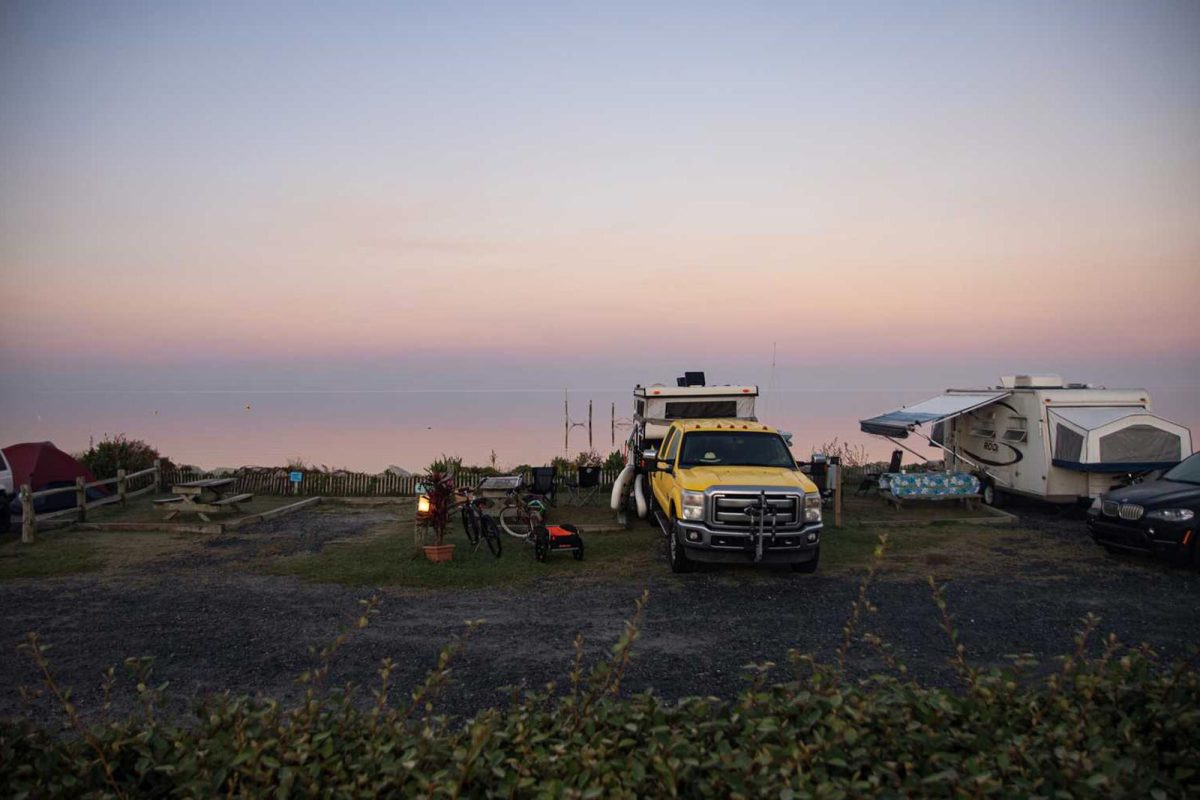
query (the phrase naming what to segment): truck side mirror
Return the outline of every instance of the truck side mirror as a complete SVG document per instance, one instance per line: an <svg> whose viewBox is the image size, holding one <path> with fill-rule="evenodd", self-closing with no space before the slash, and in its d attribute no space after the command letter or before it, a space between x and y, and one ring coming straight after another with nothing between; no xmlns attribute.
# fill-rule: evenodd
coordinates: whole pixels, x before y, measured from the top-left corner
<svg viewBox="0 0 1200 800"><path fill-rule="evenodd" d="M647 449L641 452L642 463L648 467L657 460L658 456L656 449Z"/></svg>

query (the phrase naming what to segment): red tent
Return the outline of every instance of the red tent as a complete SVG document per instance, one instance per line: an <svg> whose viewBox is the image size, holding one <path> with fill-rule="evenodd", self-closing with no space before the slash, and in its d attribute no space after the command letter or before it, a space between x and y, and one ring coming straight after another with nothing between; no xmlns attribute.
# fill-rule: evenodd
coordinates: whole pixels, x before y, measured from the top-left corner
<svg viewBox="0 0 1200 800"><path fill-rule="evenodd" d="M50 442L16 444L3 448L4 455L11 466L14 490L25 484L30 484L33 491L38 491L53 483L74 483L77 476L83 476L88 483L94 481L95 477L83 464L65 452L61 451Z"/></svg>

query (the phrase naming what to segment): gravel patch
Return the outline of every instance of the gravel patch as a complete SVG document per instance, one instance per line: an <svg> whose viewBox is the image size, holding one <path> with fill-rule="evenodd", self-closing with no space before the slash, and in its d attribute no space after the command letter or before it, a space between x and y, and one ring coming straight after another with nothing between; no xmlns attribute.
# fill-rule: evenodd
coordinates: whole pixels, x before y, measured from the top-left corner
<svg viewBox="0 0 1200 800"><path fill-rule="evenodd" d="M789 648L834 659L859 581L854 577L711 571L685 576L669 576L664 563L660 576L610 584L541 582L519 589L423 592L384 591L380 613L366 630L355 632L334 663L330 681L372 683L381 658L396 660L397 701L427 673L441 647L462 631L466 620L484 619L454 666L455 683L441 710L460 715L506 700L509 686L541 687L550 682L566 683L576 634L582 633L589 659L606 656L643 589L652 594L624 689L650 690L669 698L700 694L730 697L745 685L747 663L773 660L786 672ZM101 670L130 656L154 656L157 681L168 681L173 710L184 711L196 697L219 691L262 693L286 700L300 694L294 678L315 662L307 648L328 643L353 617L368 591L239 572L222 562L278 553L283 539L294 552L318 550L330 541L361 535L396 518L385 509L339 510L269 520L196 550L213 557L168 560L133 582L109 575L0 584L0 675L0 715L50 716L45 704L23 707L17 688L38 682L32 663L14 648L27 631L36 631L54 648L49 655L62 682L75 687L78 704L86 711L98 708ZM1192 608L1200 586L1200 576L1143 560L1113 560L1111 573L1062 565L1052 580L1033 569L1027 574L958 578L945 581L946 598L969 658L979 665L1004 664L1009 653L1032 652L1050 669L1054 656L1068 652L1081 619L1090 612L1102 616L1101 629L1131 643L1146 642L1167 655L1180 655L1200 645ZM954 680L946 661L950 651L924 579L883 574L870 593L877 612L867 615L859 632L879 632L916 678L940 684ZM1080 543L1081 523L1046 516L1023 523L1058 540ZM858 676L884 669L875 654L858 644L850 652L849 669Z"/></svg>

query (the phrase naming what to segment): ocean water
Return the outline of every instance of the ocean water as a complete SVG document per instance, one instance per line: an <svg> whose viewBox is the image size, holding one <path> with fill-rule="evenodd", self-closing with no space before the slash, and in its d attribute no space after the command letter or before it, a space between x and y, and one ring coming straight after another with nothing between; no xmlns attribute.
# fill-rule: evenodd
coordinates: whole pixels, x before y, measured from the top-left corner
<svg viewBox="0 0 1200 800"><path fill-rule="evenodd" d="M415 471L442 454L462 456L467 463L487 464L494 454L499 467L544 462L555 456L589 449L588 404L592 405L591 448L603 454L621 446L627 436L632 406L631 390L571 391L567 396L572 427L564 443L564 392L558 391L49 391L14 393L10 388L1 399L0 445L48 440L71 453L86 449L91 440L120 433L147 441L175 461L208 468L282 464L297 457L310 464L375 472L394 464ZM940 388L923 391L780 391L759 399L759 419L794 433L794 452L801 457L835 439L864 447L870 456L882 459L893 448L887 441L859 432L857 421L938 394ZM1200 437L1200 387L1157 389L1149 386L1154 412L1187 426ZM913 448L937 456L935 448L916 440Z"/></svg>

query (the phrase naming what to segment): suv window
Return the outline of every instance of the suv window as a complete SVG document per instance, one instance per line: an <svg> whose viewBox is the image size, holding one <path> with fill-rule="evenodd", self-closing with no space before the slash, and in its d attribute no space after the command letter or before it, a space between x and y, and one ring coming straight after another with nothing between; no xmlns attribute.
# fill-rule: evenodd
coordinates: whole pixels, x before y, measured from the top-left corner
<svg viewBox="0 0 1200 800"><path fill-rule="evenodd" d="M1187 458L1166 472L1163 477L1168 480L1200 484L1200 452Z"/></svg>
<svg viewBox="0 0 1200 800"><path fill-rule="evenodd" d="M680 458L680 468L687 468L701 466L756 466L795 469L795 462L782 438L778 434L761 432L712 431L708 432L692 432L683 437L682 452Z"/></svg>

